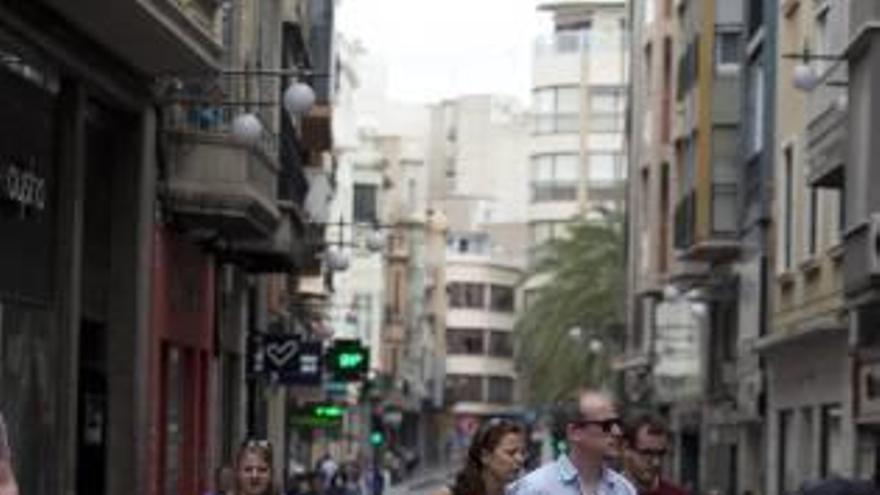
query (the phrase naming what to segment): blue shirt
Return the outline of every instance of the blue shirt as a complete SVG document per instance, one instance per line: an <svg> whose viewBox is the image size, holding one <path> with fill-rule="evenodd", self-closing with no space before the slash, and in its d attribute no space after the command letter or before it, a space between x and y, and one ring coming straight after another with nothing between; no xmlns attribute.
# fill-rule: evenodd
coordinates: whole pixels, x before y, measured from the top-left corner
<svg viewBox="0 0 880 495"><path fill-rule="evenodd" d="M566 455L561 455L557 461L546 465L534 471L509 487L507 491L507 495L593 495L581 493L581 487L579 475L575 467ZM597 495L637 495L637 491L629 481L615 471L605 468L598 486Z"/></svg>

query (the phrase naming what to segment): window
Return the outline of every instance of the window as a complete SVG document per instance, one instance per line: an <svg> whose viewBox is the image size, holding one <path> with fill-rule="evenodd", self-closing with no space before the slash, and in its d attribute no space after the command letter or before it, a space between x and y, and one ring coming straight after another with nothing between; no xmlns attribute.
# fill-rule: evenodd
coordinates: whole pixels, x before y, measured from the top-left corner
<svg viewBox="0 0 880 495"><path fill-rule="evenodd" d="M370 223L375 223L377 220L377 186L372 184L354 184L354 204L353 217L355 222Z"/></svg>
<svg viewBox="0 0 880 495"><path fill-rule="evenodd" d="M623 162L621 154L611 153L590 153L588 160L588 180L591 185L607 183L619 181L623 178L621 172Z"/></svg>
<svg viewBox="0 0 880 495"><path fill-rule="evenodd" d="M716 34L716 68L719 73L729 73L738 71L740 61L740 33L737 31L721 31Z"/></svg>
<svg viewBox="0 0 880 495"><path fill-rule="evenodd" d="M512 358L514 354L513 335L511 331L504 331L494 330L490 332L489 349L489 355L493 357L508 358Z"/></svg>
<svg viewBox="0 0 880 495"><path fill-rule="evenodd" d="M794 430L795 426L793 419L793 413L790 409L778 412L778 449L777 453L778 459L778 493L792 493L796 490L797 468L791 460L794 455L798 452L797 447L797 436Z"/></svg>
<svg viewBox="0 0 880 495"><path fill-rule="evenodd" d="M532 202L559 201L570 201L577 198L577 183L580 175L579 170L579 159L577 154L547 154L534 156L532 160Z"/></svg>
<svg viewBox="0 0 880 495"><path fill-rule="evenodd" d="M534 128L535 134L572 133L577 133L580 127L580 94L577 86L554 86L535 90L533 96L535 117Z"/></svg>
<svg viewBox="0 0 880 495"><path fill-rule="evenodd" d="M542 245L552 240L562 238L567 230L567 222L545 221L543 222L535 222L529 225L530 231L531 243L533 247Z"/></svg>
<svg viewBox="0 0 880 495"><path fill-rule="evenodd" d="M479 402L483 400L483 378L479 376L469 375L461 375L449 374L446 379L446 385L445 396L450 403L462 401L470 401Z"/></svg>
<svg viewBox="0 0 880 495"><path fill-rule="evenodd" d="M822 408L820 448L820 477L825 478L835 474L843 473L841 458L843 452L842 447L842 407L838 404L827 405Z"/></svg>
<svg viewBox="0 0 880 495"><path fill-rule="evenodd" d="M512 404L514 397L514 380L509 377L493 376L489 378L489 387L488 402L498 404Z"/></svg>
<svg viewBox="0 0 880 495"><path fill-rule="evenodd" d="M754 154L759 153L763 148L764 143L765 109L765 100L764 96L765 90L764 72L763 65L759 62L753 62L750 68L750 82L751 98L750 105L751 115L749 130L750 130L749 151Z"/></svg>
<svg viewBox="0 0 880 495"><path fill-rule="evenodd" d="M643 20L646 25L652 24L655 20L656 16L656 4L657 0L644 0L644 9L643 13L644 15Z"/></svg>
<svg viewBox="0 0 880 495"><path fill-rule="evenodd" d="M514 310L515 302L514 289L511 287L492 284L490 287L490 311L512 313Z"/></svg>
<svg viewBox="0 0 880 495"><path fill-rule="evenodd" d="M819 202L818 189L813 187L809 187L808 192L809 199L806 206L807 208L806 214L807 218L806 245L806 252L807 258L811 258L815 256L817 251L819 215L820 213L818 201Z"/></svg>
<svg viewBox="0 0 880 495"><path fill-rule="evenodd" d="M625 111L625 100L622 90L614 89L593 88L590 98L590 110L591 114L598 113L612 113L623 114Z"/></svg>
<svg viewBox="0 0 880 495"><path fill-rule="evenodd" d="M485 353L484 336L484 331L480 329L449 328L447 331L447 352L451 355L482 355Z"/></svg>
<svg viewBox="0 0 880 495"><path fill-rule="evenodd" d="M590 129L592 132L605 133L623 132L624 128L624 116L626 109L625 91L621 88L614 86L595 86L590 88L589 98L590 114Z"/></svg>
<svg viewBox="0 0 880 495"><path fill-rule="evenodd" d="M793 233L793 196L794 192L793 169L794 166L793 145L788 144L783 151L783 172L782 211L780 212L782 220L781 225L782 230L781 235L782 240L781 245L783 250L782 255L783 267L786 272L792 268L793 254L793 245L792 241Z"/></svg>
<svg viewBox="0 0 880 495"><path fill-rule="evenodd" d="M474 283L451 283L449 286L449 298L450 308L484 309L485 305L485 285Z"/></svg>

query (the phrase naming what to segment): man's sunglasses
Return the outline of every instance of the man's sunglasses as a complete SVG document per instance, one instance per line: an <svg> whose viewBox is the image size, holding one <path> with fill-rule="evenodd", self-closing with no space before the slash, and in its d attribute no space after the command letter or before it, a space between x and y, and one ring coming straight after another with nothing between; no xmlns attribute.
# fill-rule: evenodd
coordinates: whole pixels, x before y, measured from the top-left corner
<svg viewBox="0 0 880 495"><path fill-rule="evenodd" d="M576 426L580 427L599 426L604 433L611 433L614 429L616 427L620 428L622 424L620 418L609 418L602 420L582 420L571 422Z"/></svg>

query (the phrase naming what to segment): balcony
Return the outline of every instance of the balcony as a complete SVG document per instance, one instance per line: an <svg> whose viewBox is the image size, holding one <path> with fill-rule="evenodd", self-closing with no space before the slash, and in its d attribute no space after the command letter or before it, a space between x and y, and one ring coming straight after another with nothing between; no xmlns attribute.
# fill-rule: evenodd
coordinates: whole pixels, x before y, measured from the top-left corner
<svg viewBox="0 0 880 495"><path fill-rule="evenodd" d="M815 187L842 188L848 143L847 135L848 129L847 90L845 86L848 76L848 67L845 61L838 61L825 72L815 89L809 94L806 107L808 122L806 132L806 148L808 159L808 182Z"/></svg>
<svg viewBox="0 0 880 495"><path fill-rule="evenodd" d="M236 264L251 273L286 273L304 266L305 256L305 245L301 237L293 227L293 216L296 214L294 210L285 208L279 226L272 235L265 239L247 240L235 240L229 243L219 254L220 259Z"/></svg>
<svg viewBox="0 0 880 495"><path fill-rule="evenodd" d="M738 189L735 184L723 183L712 183L708 225L702 225L698 220L699 199L696 190L691 190L677 205L675 213L675 233L674 246L679 252L679 257L682 261L703 262L722 262L735 257L739 252L739 243L737 237L737 211Z"/></svg>
<svg viewBox="0 0 880 495"><path fill-rule="evenodd" d="M279 167L276 137L265 131L261 140L253 144L243 144L231 134L231 123L238 109L225 107L172 104L166 108L163 116L164 138L167 145L167 176L162 192L167 204L180 224L191 230L211 230L230 241L265 239L274 235L281 219L277 201Z"/></svg>
<svg viewBox="0 0 880 495"><path fill-rule="evenodd" d="M223 46L220 34L221 4L220 0L79 0L74 2L67 0L46 0L47 4L121 59L126 61L139 71L152 75L201 72L218 69L223 53Z"/></svg>
<svg viewBox="0 0 880 495"><path fill-rule="evenodd" d="M585 52L589 47L589 31L584 30L582 31L563 31L552 34L539 37L535 40L534 49L536 56L559 55L576 55Z"/></svg>

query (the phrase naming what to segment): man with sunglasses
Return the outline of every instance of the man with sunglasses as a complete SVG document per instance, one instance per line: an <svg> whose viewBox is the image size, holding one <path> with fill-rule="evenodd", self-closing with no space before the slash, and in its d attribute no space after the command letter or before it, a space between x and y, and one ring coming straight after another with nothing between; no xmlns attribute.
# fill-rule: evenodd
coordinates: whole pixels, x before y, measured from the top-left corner
<svg viewBox="0 0 880 495"><path fill-rule="evenodd" d="M659 419L649 414L642 414L627 422L624 432L624 454L623 458L625 475L634 483L640 495L687 495L683 489L662 478L662 465L668 449L669 435L668 427Z"/></svg>
<svg viewBox="0 0 880 495"><path fill-rule="evenodd" d="M627 479L607 466L607 459L614 456L621 433L619 416L611 399L602 393L587 390L581 392L577 398L563 403L557 407L556 416L557 427L564 437L568 446L568 452L559 456L557 460L533 472L512 486L507 493L511 495L637 495L635 488Z"/></svg>

